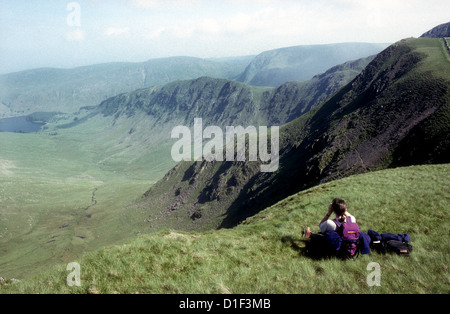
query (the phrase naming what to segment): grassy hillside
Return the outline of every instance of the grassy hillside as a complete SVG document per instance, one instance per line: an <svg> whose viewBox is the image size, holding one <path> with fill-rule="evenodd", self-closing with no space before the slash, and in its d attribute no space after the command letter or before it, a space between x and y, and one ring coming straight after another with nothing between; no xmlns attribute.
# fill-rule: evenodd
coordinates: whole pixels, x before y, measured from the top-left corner
<svg viewBox="0 0 450 314"><path fill-rule="evenodd" d="M30 280L0 288L2 293L237 293L332 293L437 293L448 294L450 290L449 275L449 242L447 236L450 230L448 209L450 203L448 182L450 178L450 164L391 169L354 176L321 185L294 195L248 219L236 228L198 233L190 233L168 230L142 236L124 245L107 247L75 260L81 267L81 287L70 288L66 284L66 278L71 271L66 271L66 263ZM410 233L413 251L409 258L374 253L362 256L353 261L343 261L335 259L314 260L303 253L305 243L301 236L304 226L310 226L317 231L316 225L326 212L329 201L335 197L341 197L347 200L350 212L357 217L361 229L366 232L369 228L379 232ZM372 262L378 263L381 268L381 286L368 287L366 280L369 273L366 266Z"/></svg>

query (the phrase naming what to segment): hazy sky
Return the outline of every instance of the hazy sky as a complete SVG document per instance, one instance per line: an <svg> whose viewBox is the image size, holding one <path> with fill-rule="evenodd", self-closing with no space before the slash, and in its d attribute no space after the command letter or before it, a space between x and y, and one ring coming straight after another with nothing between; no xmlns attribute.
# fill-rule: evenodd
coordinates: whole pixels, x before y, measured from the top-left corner
<svg viewBox="0 0 450 314"><path fill-rule="evenodd" d="M367 42L390 43L408 37L417 37L433 27L450 21L450 1L444 0L250 0L82 0L75 1L59 0L0 0L0 73L10 72L39 67L70 67L116 61L139 62L154 58L171 56L220 57L257 54L263 51L287 46L347 42Z"/></svg>

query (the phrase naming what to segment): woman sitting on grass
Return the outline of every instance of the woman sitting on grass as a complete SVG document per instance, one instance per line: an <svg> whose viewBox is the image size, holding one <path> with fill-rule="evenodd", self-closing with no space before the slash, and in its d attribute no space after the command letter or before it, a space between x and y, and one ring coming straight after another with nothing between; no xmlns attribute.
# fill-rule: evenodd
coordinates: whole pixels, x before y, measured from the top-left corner
<svg viewBox="0 0 450 314"><path fill-rule="evenodd" d="M335 198L331 203L328 208L328 212L324 217L319 224L320 232L322 235L330 231L336 231L337 227L336 223L332 220L329 219L332 214L335 214L340 223L343 223L347 221L347 217L351 217L352 222L356 223L356 218L347 211L347 207L345 201L339 198ZM306 227L302 236L309 239L312 235L318 233L312 233L309 227Z"/></svg>

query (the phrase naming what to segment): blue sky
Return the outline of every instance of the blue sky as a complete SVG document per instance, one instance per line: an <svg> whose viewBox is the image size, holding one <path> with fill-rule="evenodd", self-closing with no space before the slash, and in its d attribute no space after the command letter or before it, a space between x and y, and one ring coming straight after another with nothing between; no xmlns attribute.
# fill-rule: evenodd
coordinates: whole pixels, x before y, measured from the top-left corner
<svg viewBox="0 0 450 314"><path fill-rule="evenodd" d="M122 61L135 62L170 56L221 57L257 54L263 51L287 46L344 42L394 42L407 37L417 37L434 26L449 21L450 0L379 0L375 1L353 0L150 0L0 0L0 73L4 73L40 67L53 67L66 68L99 63Z"/></svg>

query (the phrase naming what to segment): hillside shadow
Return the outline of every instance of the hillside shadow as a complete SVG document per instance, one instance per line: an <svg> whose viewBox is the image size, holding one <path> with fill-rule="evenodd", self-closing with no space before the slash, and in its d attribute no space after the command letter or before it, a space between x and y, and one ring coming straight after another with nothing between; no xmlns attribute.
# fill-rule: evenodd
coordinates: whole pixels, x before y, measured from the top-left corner
<svg viewBox="0 0 450 314"><path fill-rule="evenodd" d="M304 257L309 258L315 260L322 260L331 257L325 254L324 254L322 249L317 247L313 246L310 240L302 238L295 238L291 236L284 236L279 240L285 245L289 247L294 251L297 252L299 257Z"/></svg>
<svg viewBox="0 0 450 314"><path fill-rule="evenodd" d="M281 242L285 245L289 246L292 250L296 251L299 255L303 256L305 252L305 246L301 246L300 247L299 242L305 243L306 241L305 239L301 239L295 238L291 236L285 236L281 237Z"/></svg>
<svg viewBox="0 0 450 314"><path fill-rule="evenodd" d="M273 205L291 195L317 184L316 178L318 175L315 168L306 170L307 166L306 160L310 160L306 155L313 151L307 149L307 145L304 140L298 148L291 144L280 150L280 169L273 173L264 173L260 172L259 163L256 168L252 170L252 174L247 181L241 188L239 195L232 201L226 212L223 216L224 218L218 229L234 227L249 217L253 216L262 210Z"/></svg>

